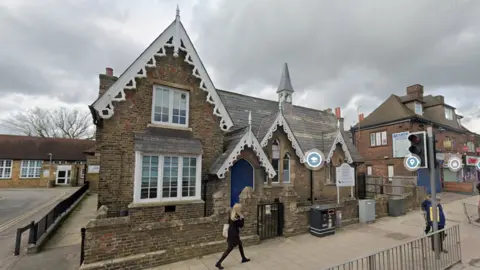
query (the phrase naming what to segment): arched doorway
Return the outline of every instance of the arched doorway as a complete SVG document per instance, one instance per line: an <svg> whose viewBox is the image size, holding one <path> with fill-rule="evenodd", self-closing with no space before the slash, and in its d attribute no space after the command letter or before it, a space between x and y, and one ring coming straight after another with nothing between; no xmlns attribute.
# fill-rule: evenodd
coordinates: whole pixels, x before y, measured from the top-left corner
<svg viewBox="0 0 480 270"><path fill-rule="evenodd" d="M245 187L249 186L253 188L254 186L254 169L252 165L248 161L244 159L239 159L241 160L236 161L231 170L231 206L239 202L239 196Z"/></svg>

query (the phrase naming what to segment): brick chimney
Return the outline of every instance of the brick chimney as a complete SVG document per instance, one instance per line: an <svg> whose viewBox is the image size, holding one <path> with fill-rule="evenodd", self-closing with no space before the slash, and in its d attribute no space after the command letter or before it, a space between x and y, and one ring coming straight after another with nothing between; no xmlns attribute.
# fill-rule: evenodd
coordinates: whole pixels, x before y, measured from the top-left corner
<svg viewBox="0 0 480 270"><path fill-rule="evenodd" d="M423 89L423 85L417 84L409 86L406 88L407 96L414 98L423 99L424 90Z"/></svg>
<svg viewBox="0 0 480 270"><path fill-rule="evenodd" d="M438 95L434 97L443 104L444 104L444 96L440 95Z"/></svg>
<svg viewBox="0 0 480 270"><path fill-rule="evenodd" d="M113 69L110 67L106 67L105 72L105 74L100 74L99 77L99 96L106 92L107 89L118 79L117 77L113 75Z"/></svg>
<svg viewBox="0 0 480 270"><path fill-rule="evenodd" d="M339 123L339 129L342 131L346 130L344 128L344 119L343 117L339 117L338 119Z"/></svg>

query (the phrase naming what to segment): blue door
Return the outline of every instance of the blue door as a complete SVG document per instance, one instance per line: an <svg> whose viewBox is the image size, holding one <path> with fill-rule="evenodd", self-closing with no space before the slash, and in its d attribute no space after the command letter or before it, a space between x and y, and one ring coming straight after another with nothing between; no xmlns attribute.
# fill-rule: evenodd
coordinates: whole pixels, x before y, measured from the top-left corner
<svg viewBox="0 0 480 270"><path fill-rule="evenodd" d="M253 188L254 176L254 169L250 163L244 159L239 159L233 166L231 170L231 206L239 202L239 196L245 187L249 186Z"/></svg>

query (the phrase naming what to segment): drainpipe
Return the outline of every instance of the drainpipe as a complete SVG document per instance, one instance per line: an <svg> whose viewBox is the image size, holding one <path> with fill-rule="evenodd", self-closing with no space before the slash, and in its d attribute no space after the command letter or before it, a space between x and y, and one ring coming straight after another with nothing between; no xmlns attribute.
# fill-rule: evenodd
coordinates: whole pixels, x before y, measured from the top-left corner
<svg viewBox="0 0 480 270"><path fill-rule="evenodd" d="M313 206L313 201L314 203L313 198L313 170L309 170L310 172L310 199Z"/></svg>

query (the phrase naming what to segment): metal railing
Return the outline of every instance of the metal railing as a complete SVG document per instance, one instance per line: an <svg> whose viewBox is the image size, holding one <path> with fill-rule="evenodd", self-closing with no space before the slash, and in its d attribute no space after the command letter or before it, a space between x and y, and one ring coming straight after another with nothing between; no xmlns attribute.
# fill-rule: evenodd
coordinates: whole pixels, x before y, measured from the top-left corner
<svg viewBox="0 0 480 270"><path fill-rule="evenodd" d="M328 270L404 270L442 270L461 262L461 252L460 233L459 224L452 227L447 228L400 245L354 260L332 267L325 269ZM433 234L439 234L441 241L441 247L440 258L437 259L433 246Z"/></svg>
<svg viewBox="0 0 480 270"><path fill-rule="evenodd" d="M84 185L74 193L65 199L60 202L53 208L41 219L37 222L32 221L32 222L24 227L17 229L14 255L17 256L20 254L20 248L22 235L26 230L30 229L29 234L28 244L37 244L37 242L43 235L47 233L48 229L81 197L88 189L88 183L87 181L85 185Z"/></svg>
<svg viewBox="0 0 480 270"><path fill-rule="evenodd" d="M469 223L472 224L479 226L480 226L480 205L478 205L467 203L464 202L463 204L464 212L467 218Z"/></svg>

